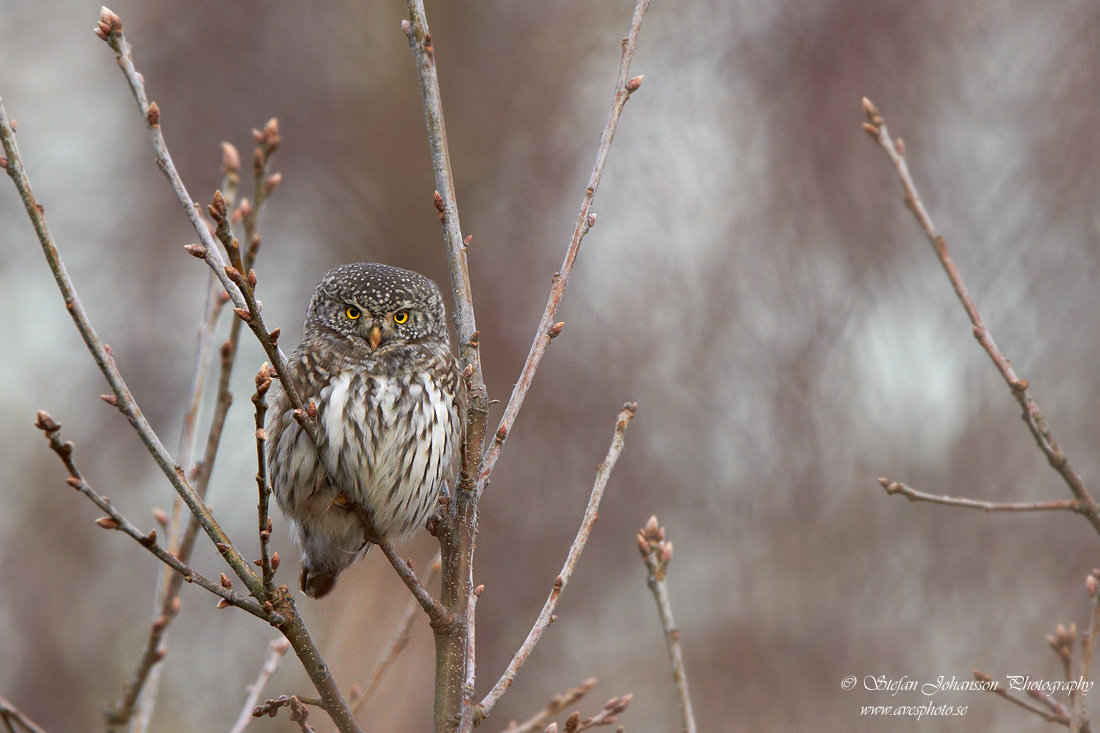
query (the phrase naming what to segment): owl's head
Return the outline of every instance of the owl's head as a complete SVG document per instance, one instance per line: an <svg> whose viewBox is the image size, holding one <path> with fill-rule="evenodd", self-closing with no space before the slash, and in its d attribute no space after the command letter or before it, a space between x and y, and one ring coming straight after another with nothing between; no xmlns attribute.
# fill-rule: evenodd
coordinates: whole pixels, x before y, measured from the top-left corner
<svg viewBox="0 0 1100 733"><path fill-rule="evenodd" d="M449 343L444 303L438 287L429 279L412 271L376 263L352 263L337 268L326 274L314 291L305 322L305 332L321 327L345 336L358 345L373 351L391 344L399 344L431 336Z"/></svg>

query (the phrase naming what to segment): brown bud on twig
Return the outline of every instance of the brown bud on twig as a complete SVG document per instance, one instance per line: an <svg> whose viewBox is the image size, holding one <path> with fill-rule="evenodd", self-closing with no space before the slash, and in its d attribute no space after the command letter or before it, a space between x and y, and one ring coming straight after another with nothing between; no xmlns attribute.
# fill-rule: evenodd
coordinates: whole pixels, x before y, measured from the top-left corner
<svg viewBox="0 0 1100 733"><path fill-rule="evenodd" d="M548 330L548 335L550 339L554 339L561 333L564 326L564 322L559 322L552 325Z"/></svg>
<svg viewBox="0 0 1100 733"><path fill-rule="evenodd" d="M79 478L70 476L66 478L66 483L71 487L75 489L80 489L83 483Z"/></svg>
<svg viewBox="0 0 1100 733"><path fill-rule="evenodd" d="M160 114L159 107L156 102L151 102L146 113L146 117L148 124L155 127L159 125Z"/></svg>
<svg viewBox="0 0 1100 733"><path fill-rule="evenodd" d="M255 269L250 269L247 276L248 281L250 286L254 289L258 282L258 278L254 270Z"/></svg>
<svg viewBox="0 0 1100 733"><path fill-rule="evenodd" d="M267 177L265 184L265 194L270 195L280 183L282 179L282 173L277 172Z"/></svg>
<svg viewBox="0 0 1100 733"><path fill-rule="evenodd" d="M640 88L641 84L644 79L644 75L639 75L628 80L625 85L625 89L627 92L632 94Z"/></svg>
<svg viewBox="0 0 1100 733"><path fill-rule="evenodd" d="M473 237L472 235L467 235L463 241L463 247L466 251L468 249Z"/></svg>
<svg viewBox="0 0 1100 733"><path fill-rule="evenodd" d="M895 149L899 156L904 157L905 153L905 145L903 139L899 137L895 142Z"/></svg>
<svg viewBox="0 0 1100 733"><path fill-rule="evenodd" d="M104 6L101 9L100 17L95 31L97 36L106 41L113 32L120 32L122 28L120 17Z"/></svg>
<svg viewBox="0 0 1100 733"><path fill-rule="evenodd" d="M253 169L254 175L259 176L263 174L266 163L266 156L261 148L254 149L253 160ZM258 144L263 145L263 134L253 129L253 134L256 139Z"/></svg>
<svg viewBox="0 0 1100 733"><path fill-rule="evenodd" d="M240 169L240 156L236 147L228 142L222 142L221 144L223 155L223 172L227 174L230 173L238 173Z"/></svg>
<svg viewBox="0 0 1100 733"><path fill-rule="evenodd" d="M227 552L228 548L224 543L216 542L216 547L219 552L223 554Z"/></svg>
<svg viewBox="0 0 1100 733"><path fill-rule="evenodd" d="M228 265L223 269L229 279L236 284L240 285L242 281L241 272L232 266Z"/></svg>
<svg viewBox="0 0 1100 733"><path fill-rule="evenodd" d="M880 133L880 129L874 125L869 123L863 123L862 127L873 139L877 140Z"/></svg>
<svg viewBox="0 0 1100 733"><path fill-rule="evenodd" d="M281 328L274 328L269 334L270 339L273 344L277 343L278 339L281 334Z"/></svg>
<svg viewBox="0 0 1100 733"><path fill-rule="evenodd" d="M1089 598L1095 599L1099 591L1100 593L1100 582L1098 582L1095 576L1089 575L1086 580L1086 591Z"/></svg>
<svg viewBox="0 0 1100 733"><path fill-rule="evenodd" d="M228 600L222 599L218 602L217 607L219 609L224 609L230 606L231 604Z"/></svg>
<svg viewBox="0 0 1100 733"><path fill-rule="evenodd" d="M0 168L5 169L7 169L8 164L8 160L5 156L1 155L0 156Z"/></svg>
<svg viewBox="0 0 1100 733"><path fill-rule="evenodd" d="M409 35L411 31L411 23L407 20L402 20L400 24L402 31L407 35Z"/></svg>
<svg viewBox="0 0 1100 733"><path fill-rule="evenodd" d="M243 198L238 206L237 210L240 212L242 218L246 218L252 215L252 206L248 198Z"/></svg>
<svg viewBox="0 0 1100 733"><path fill-rule="evenodd" d="M157 540L157 531L153 527L145 537L145 544L148 546L154 545Z"/></svg>
<svg viewBox="0 0 1100 733"><path fill-rule="evenodd" d="M117 529L119 525L117 521L110 517L102 517L94 521L99 527L110 530Z"/></svg>
<svg viewBox="0 0 1100 733"><path fill-rule="evenodd" d="M221 573L220 578L220 582L222 587L228 589L232 589L232 584L231 582L225 573Z"/></svg>
<svg viewBox="0 0 1100 733"><path fill-rule="evenodd" d="M62 426L53 419L47 412L41 410L37 412L35 426L39 429L45 432L53 432L59 429Z"/></svg>
<svg viewBox="0 0 1100 733"><path fill-rule="evenodd" d="M278 570L280 563L279 555L277 551L272 554L270 559L270 563L273 571Z"/></svg>
<svg viewBox="0 0 1100 733"><path fill-rule="evenodd" d="M281 142L281 137L277 118L272 117L265 125L263 129L263 141L269 155L275 151Z"/></svg>
<svg viewBox="0 0 1100 733"><path fill-rule="evenodd" d="M184 246L185 250L191 255L197 258L201 259L205 257L207 253L207 248L200 244L189 244Z"/></svg>
<svg viewBox="0 0 1100 733"><path fill-rule="evenodd" d="M208 210L215 221L220 221L225 219L227 212L227 205L221 190L216 190L213 196L211 205L208 208Z"/></svg>
<svg viewBox="0 0 1100 733"><path fill-rule="evenodd" d="M119 403L117 396L113 395L101 395L100 398L106 403L111 405L117 407Z"/></svg>
<svg viewBox="0 0 1100 733"><path fill-rule="evenodd" d="M154 517L157 522L162 528L166 528L168 525L169 518L167 513L162 508L154 508L152 511Z"/></svg>
<svg viewBox="0 0 1100 733"><path fill-rule="evenodd" d="M596 213L590 213L587 218L587 227L591 228L595 226L597 219Z"/></svg>
<svg viewBox="0 0 1100 733"><path fill-rule="evenodd" d="M495 437L497 441L503 443L507 437L508 431L508 427L506 423L502 423L496 432Z"/></svg>
<svg viewBox="0 0 1100 733"><path fill-rule="evenodd" d="M437 189L433 195L433 201L436 209L439 214L442 220L444 215L445 209L445 205L441 195Z"/></svg>
<svg viewBox="0 0 1100 733"><path fill-rule="evenodd" d="M234 308L234 312L244 321L247 323L251 323L251 316L247 308Z"/></svg>
<svg viewBox="0 0 1100 733"><path fill-rule="evenodd" d="M579 711L575 711L566 719L563 730L563 733L575 733L579 727L581 722L581 716Z"/></svg>

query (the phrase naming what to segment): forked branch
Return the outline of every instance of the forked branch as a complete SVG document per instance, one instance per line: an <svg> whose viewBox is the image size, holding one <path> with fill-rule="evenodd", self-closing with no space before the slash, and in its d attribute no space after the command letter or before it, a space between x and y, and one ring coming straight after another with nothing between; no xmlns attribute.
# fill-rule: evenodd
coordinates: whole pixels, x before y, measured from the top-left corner
<svg viewBox="0 0 1100 733"><path fill-rule="evenodd" d="M964 282L948 251L944 237L940 235L922 201L910 174L906 161L904 144L900 138L896 142L891 138L880 113L870 101L864 98L863 105L868 121L863 128L886 154L893 165L903 189L905 202L914 215L932 246L972 324L974 336L993 361L1023 411L1022 416L1038 445L1050 464L1062 477L1079 504L1077 510L1088 519L1096 531L1100 534L1100 511L1081 477L1072 467L1069 460L1050 433L1043 415L1028 392L1029 382L1017 376L1009 360L1000 352L980 315Z"/></svg>

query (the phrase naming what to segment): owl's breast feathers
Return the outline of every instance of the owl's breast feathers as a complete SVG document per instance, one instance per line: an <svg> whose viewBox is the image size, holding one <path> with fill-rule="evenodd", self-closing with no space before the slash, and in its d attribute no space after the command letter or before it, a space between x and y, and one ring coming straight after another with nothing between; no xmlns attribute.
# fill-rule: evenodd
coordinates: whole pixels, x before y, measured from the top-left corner
<svg viewBox="0 0 1100 733"><path fill-rule="evenodd" d="M447 345L433 339L406 344L398 351L384 350L366 359L345 349L307 350L295 354L290 363L303 401L313 400L317 410L318 446L313 451L314 467L304 457L298 470L278 495L300 510L331 512L333 502L349 502L369 510L377 531L391 540L405 537L423 525L455 470L463 418L463 384ZM291 432L302 433L299 425L287 425Z"/></svg>

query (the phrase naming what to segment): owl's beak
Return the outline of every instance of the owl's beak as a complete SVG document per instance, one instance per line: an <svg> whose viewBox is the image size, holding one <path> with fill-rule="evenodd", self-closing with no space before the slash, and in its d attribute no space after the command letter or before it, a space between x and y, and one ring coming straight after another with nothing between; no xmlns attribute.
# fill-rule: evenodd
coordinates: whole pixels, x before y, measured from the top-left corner
<svg viewBox="0 0 1100 733"><path fill-rule="evenodd" d="M377 349L382 340L382 332L381 325L377 323L374 323L368 333L368 340L372 349Z"/></svg>

